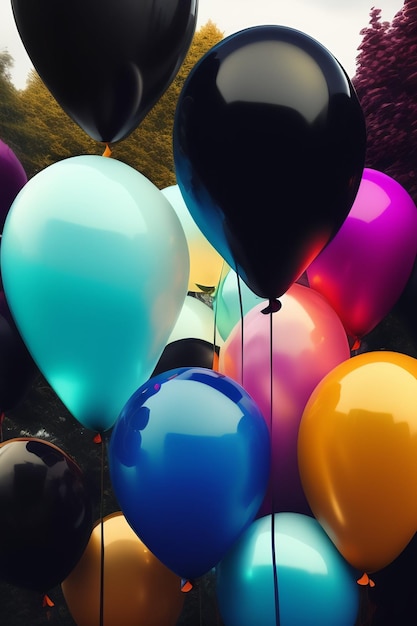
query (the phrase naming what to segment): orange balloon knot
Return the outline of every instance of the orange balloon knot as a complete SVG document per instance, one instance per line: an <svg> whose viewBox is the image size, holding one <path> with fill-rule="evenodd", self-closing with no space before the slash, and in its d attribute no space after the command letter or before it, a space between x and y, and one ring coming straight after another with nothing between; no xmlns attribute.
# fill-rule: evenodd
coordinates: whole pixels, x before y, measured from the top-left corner
<svg viewBox="0 0 417 626"><path fill-rule="evenodd" d="M49 598L49 596L45 594L43 598L42 605L44 607L51 607L55 606L53 601Z"/></svg>
<svg viewBox="0 0 417 626"><path fill-rule="evenodd" d="M371 588L375 586L375 582L371 579L369 577L365 572L362 577L357 580L357 583L362 586L367 586L368 584Z"/></svg>
<svg viewBox="0 0 417 626"><path fill-rule="evenodd" d="M274 313L278 312L281 308L281 303L276 299L270 299L267 307L260 311L264 314Z"/></svg>
<svg viewBox="0 0 417 626"><path fill-rule="evenodd" d="M94 437L93 439L94 443L98 444L102 443L102 438L100 433L97 433Z"/></svg>
<svg viewBox="0 0 417 626"><path fill-rule="evenodd" d="M111 148L110 150L109 144L106 143L106 147L104 151L102 156L106 157L110 157L112 153Z"/></svg>
<svg viewBox="0 0 417 626"><path fill-rule="evenodd" d="M193 583L190 581L186 579L181 579L181 590L183 593L187 593L191 591L193 588Z"/></svg>
<svg viewBox="0 0 417 626"><path fill-rule="evenodd" d="M351 348L351 351L355 351L360 349L359 348L361 347L361 340L357 338L355 338L354 342Z"/></svg>

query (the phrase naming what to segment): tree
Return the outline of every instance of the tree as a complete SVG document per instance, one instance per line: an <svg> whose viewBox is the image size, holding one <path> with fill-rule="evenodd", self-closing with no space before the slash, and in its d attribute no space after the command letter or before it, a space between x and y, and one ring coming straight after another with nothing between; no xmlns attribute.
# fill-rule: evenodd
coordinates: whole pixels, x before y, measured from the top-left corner
<svg viewBox="0 0 417 626"><path fill-rule="evenodd" d="M8 53L3 53L0 57L0 135L7 144L10 140L11 147L21 161L29 178L49 165L62 159L81 154L102 154L106 147L91 139L64 111L45 86L38 74L33 70L30 75L25 90L17 91L11 83L9 69L13 61ZM172 134L176 104L183 84L192 67L210 48L221 40L224 34L210 21L196 32L188 54L173 82L136 130L125 140L112 146L113 157L122 161L139 170L161 189L175 183L172 143Z"/></svg>
<svg viewBox="0 0 417 626"><path fill-rule="evenodd" d="M13 59L6 49L0 53L0 139L10 147L19 159L23 156L20 147L21 131L22 123L24 123L25 115L20 103L18 92L12 84L10 70L13 65Z"/></svg>
<svg viewBox="0 0 417 626"><path fill-rule="evenodd" d="M405 0L402 8L397 13L391 23L381 21L381 10L376 8L371 9L369 26L361 31L363 38L359 49L356 74L352 81L362 106L367 124L367 145L366 166L383 172L395 179L406 189L417 203L417 66L417 0Z"/></svg>

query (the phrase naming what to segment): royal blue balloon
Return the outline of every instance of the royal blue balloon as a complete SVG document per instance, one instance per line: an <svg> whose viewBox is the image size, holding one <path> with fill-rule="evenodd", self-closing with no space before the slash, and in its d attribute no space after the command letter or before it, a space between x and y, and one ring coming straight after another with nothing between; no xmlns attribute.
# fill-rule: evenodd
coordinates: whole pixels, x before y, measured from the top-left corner
<svg viewBox="0 0 417 626"><path fill-rule="evenodd" d="M189 258L185 235L175 211L159 189L135 169L115 159L90 154L62 160L41 171L26 184L14 201L5 224L1 248L1 261L4 290L19 332L42 373L74 417L86 427L99 432L111 428L130 395L152 374L181 311L188 290Z"/></svg>
<svg viewBox="0 0 417 626"><path fill-rule="evenodd" d="M298 513L276 513L273 520L271 515L259 518L251 524L216 568L217 578L217 595L220 612L225 626L277 626L277 614L279 614L279 626L354 626L359 608L359 589L356 580L358 575L343 558L315 519ZM276 582L274 580L272 535L275 539L274 544L276 570ZM278 589L278 603L274 598Z"/></svg>
<svg viewBox="0 0 417 626"><path fill-rule="evenodd" d="M174 369L152 378L130 398L114 426L109 447L110 475L114 491L124 515L137 535L162 562L181 577L188 579L198 578L214 567L255 517L266 489L270 464L270 441L265 422L256 404L238 383L210 369L196 367Z"/></svg>

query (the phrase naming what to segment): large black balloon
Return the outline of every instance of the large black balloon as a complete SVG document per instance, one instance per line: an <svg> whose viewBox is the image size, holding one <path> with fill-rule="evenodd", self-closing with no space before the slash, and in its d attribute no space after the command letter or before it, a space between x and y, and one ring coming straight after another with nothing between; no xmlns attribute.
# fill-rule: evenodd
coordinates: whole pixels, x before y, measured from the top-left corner
<svg viewBox="0 0 417 626"><path fill-rule="evenodd" d="M272 300L284 293L336 233L349 213L361 180L365 160L366 132L363 111L347 74L331 53L318 42L302 32L282 26L259 26L240 31L217 44L193 67L183 88L178 102L174 127L174 157L178 184L191 215L209 241L257 296Z"/></svg>
<svg viewBox="0 0 417 626"><path fill-rule="evenodd" d="M20 37L35 68L46 86L67 114L93 139L108 143L121 141L135 129L173 80L187 52L195 30L197 7L197 0L11 0L15 21Z"/></svg>
<svg viewBox="0 0 417 626"><path fill-rule="evenodd" d="M76 463L58 447L46 441L34 438L20 438L6 441L0 445L0 578L9 584L43 593L60 583L67 577L82 555L90 537L93 525L91 500L84 484L82 472Z"/></svg>

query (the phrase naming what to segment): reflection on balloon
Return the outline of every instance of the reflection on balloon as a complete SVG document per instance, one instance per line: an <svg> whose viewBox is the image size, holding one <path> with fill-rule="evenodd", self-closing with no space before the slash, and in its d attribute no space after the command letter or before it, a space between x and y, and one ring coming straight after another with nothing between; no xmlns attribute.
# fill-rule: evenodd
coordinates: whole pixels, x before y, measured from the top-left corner
<svg viewBox="0 0 417 626"><path fill-rule="evenodd" d="M263 315L264 303L258 304L245 315L242 323L237 324L220 350L219 361L219 371L239 382L257 403L271 432L272 458L270 485L259 513L263 515L273 512L286 511L311 513L300 481L297 456L297 440L299 424L306 403L315 386L333 367L351 356L346 333L339 318L322 296L309 288L295 283L282 298L282 307L280 311L271 315ZM271 407L271 382L272 386L272 412Z"/></svg>
<svg viewBox="0 0 417 626"><path fill-rule="evenodd" d="M140 538L165 565L184 579L196 579L211 570L255 517L264 496L270 468L270 442L267 428L256 404L238 383L207 368L183 368L169 371L153 378L136 391L126 404L113 429L109 447L110 476L115 495L127 520Z"/></svg>
<svg viewBox="0 0 417 626"><path fill-rule="evenodd" d="M417 359L395 352L378 351L361 354L343 362L327 374L314 390L305 408L299 430L298 453L300 473L304 490L314 514L345 559L359 570L368 573L382 569L396 558L411 540L417 528L417 501L415 497L417 486Z"/></svg>
<svg viewBox="0 0 417 626"><path fill-rule="evenodd" d="M365 167L356 199L348 216L336 236L306 270L310 286L325 296L342 321L349 335L358 340L371 331L392 309L405 287L412 271L417 252L417 209L412 198L402 186L386 174Z"/></svg>
<svg viewBox="0 0 417 626"><path fill-rule="evenodd" d="M34 438L18 438L0 443L0 535L2 539L0 566L0 578L9 584L44 593L64 580L79 560L88 542L92 529L92 506L82 472L75 462L62 450L49 442Z"/></svg>
<svg viewBox="0 0 417 626"><path fill-rule="evenodd" d="M88 0L88 5L84 2L59 2L44 0L40 5L20 0L12 0L12 9L19 35L38 74L65 112L94 140L110 143L122 140L136 128L173 80L185 57L194 33L197 14L197 0L153 0L149 2L126 0L107 0L105 5L99 0Z"/></svg>
<svg viewBox="0 0 417 626"><path fill-rule="evenodd" d="M196 224L191 215L186 205L178 185L173 185L161 190L162 192L172 205L178 216L183 227L187 241L190 257L190 272L188 290L192 292L197 292L217 289L221 275L224 262L223 259L208 241Z"/></svg>
<svg viewBox="0 0 417 626"><path fill-rule="evenodd" d="M213 47L192 69L179 97L174 125L174 158L178 185L191 215L206 238L256 295L273 301L287 291L339 229L349 212L359 186L364 165L366 142L365 121L358 99L346 73L334 56L319 43L302 32L282 26L260 26L246 29L228 37Z"/></svg>
<svg viewBox="0 0 417 626"><path fill-rule="evenodd" d="M19 193L7 218L2 239L1 258L4 290L21 336L46 379L75 418L88 428L101 432L112 426L128 398L151 375L180 313L187 291L189 260L184 232L172 206L157 187L135 169L114 159L91 155L66 159L49 166L31 179Z"/></svg>
<svg viewBox="0 0 417 626"><path fill-rule="evenodd" d="M27 176L23 166L15 154L7 144L0 140L0 229L0 234L3 229L4 223L8 212L14 200L18 193L27 182Z"/></svg>
<svg viewBox="0 0 417 626"><path fill-rule="evenodd" d="M87 546L79 562L61 585L65 601L77 626L100 626L100 602L103 601L103 618L105 626L175 626L181 613L184 602L184 595L181 591L181 579L162 564L147 548L140 540L128 524L120 511L103 518L103 526L98 522L94 528ZM104 595L100 597L101 545L101 533L103 529L104 543Z"/></svg>
<svg viewBox="0 0 417 626"><path fill-rule="evenodd" d="M359 608L359 593L354 572L339 553L315 519L295 513L277 513L273 525L270 515L261 518L252 523L216 568L217 572L217 594L220 612L225 626L274 626L278 623L285 626L354 626ZM272 532L274 532L278 594L279 602L275 603L272 542ZM279 623L276 619L276 607L279 607Z"/></svg>

